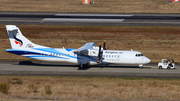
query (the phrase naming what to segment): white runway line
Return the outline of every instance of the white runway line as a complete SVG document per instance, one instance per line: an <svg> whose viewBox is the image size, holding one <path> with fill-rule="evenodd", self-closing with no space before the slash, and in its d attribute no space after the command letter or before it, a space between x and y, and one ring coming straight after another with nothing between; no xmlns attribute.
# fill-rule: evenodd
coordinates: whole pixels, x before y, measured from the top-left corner
<svg viewBox="0 0 180 101"><path fill-rule="evenodd" d="M116 22L121 22L125 20L123 19L82 19L68 18L46 18L41 21L48 22L111 22L115 23Z"/></svg>
<svg viewBox="0 0 180 101"><path fill-rule="evenodd" d="M57 14L54 16L117 16L115 17L120 16L125 16L130 17L134 15L130 15L118 14Z"/></svg>

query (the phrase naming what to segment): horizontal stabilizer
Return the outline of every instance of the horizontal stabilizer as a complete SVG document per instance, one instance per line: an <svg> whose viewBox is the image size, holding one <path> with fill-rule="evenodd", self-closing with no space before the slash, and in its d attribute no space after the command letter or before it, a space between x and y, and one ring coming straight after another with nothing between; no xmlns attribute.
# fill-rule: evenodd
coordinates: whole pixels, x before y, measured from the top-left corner
<svg viewBox="0 0 180 101"><path fill-rule="evenodd" d="M7 31L11 31L18 30L18 27L13 25L6 25L6 29Z"/></svg>

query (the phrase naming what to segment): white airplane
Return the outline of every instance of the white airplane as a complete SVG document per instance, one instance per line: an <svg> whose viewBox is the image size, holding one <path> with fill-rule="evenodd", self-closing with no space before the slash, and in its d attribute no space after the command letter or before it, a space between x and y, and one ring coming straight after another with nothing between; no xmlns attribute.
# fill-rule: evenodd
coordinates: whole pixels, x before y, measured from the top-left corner
<svg viewBox="0 0 180 101"><path fill-rule="evenodd" d="M52 48L39 45L33 43L25 37L22 34L18 27L14 25L6 25L6 29L8 33L10 42L12 47L12 49L8 49L6 50L7 52L23 56L30 58L46 61L62 62L66 62L78 64L80 67L81 68L87 67L88 65L105 64L138 64L140 68L143 68L143 64L145 64L150 63L150 59L149 59L146 57L140 52L131 50L132 51L112 50L106 50L105 45L105 41L102 49L100 44L99 47L95 47L95 43L93 42L87 43L83 46L77 49L67 49L63 47L64 48Z"/></svg>

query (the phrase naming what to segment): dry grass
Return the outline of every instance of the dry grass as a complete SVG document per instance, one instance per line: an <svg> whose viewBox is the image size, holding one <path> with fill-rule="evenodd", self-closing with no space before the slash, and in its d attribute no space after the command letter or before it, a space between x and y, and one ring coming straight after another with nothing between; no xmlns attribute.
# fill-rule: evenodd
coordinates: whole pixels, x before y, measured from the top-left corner
<svg viewBox="0 0 180 101"><path fill-rule="evenodd" d="M10 87L11 86L7 83L0 83L0 92L6 94L8 94Z"/></svg>
<svg viewBox="0 0 180 101"><path fill-rule="evenodd" d="M95 42L97 46L98 44L99 43L104 41L102 40L106 40L107 45L107 49L114 50L128 50L133 49L133 50L142 52L143 54L152 60L152 62L157 62L161 61L162 58L173 58L176 62L180 62L180 52L179 54L180 46L179 48L180 42L179 38L180 36L180 27L158 26L151 27L139 26L84 26L69 26L49 25L18 25L21 30L24 36L25 36L33 42L38 44L56 48L62 48L63 46L66 48L78 48L88 42ZM28 59L21 56L14 55L6 52L6 49L10 49L11 47L7 33L5 29L5 25L0 25L0 59Z"/></svg>
<svg viewBox="0 0 180 101"><path fill-rule="evenodd" d="M180 98L180 81L177 79L165 79L137 78L131 79L133 78L120 78L100 77L53 77L45 76L47 77L35 76L0 76L0 82L8 83L13 77L22 79L23 83L24 84L11 84L11 87L9 91L8 95L13 96L23 96L24 92L27 96L32 96L41 98L41 93L45 96L49 96L53 98L55 98L61 95L61 97L67 96L72 97L77 97L79 93L79 96L90 97L95 97L97 92L98 96L105 97L113 97L115 92L117 98L118 97L123 97L128 98L133 96L134 94L134 97L146 98L151 96L155 98L168 98L170 94L172 99L173 98ZM46 94L46 90L45 87L48 85L51 86L51 87L52 95ZM32 84L36 86L37 88L37 92L33 92L29 89L29 85L33 85ZM0 93L0 97L4 95L3 93Z"/></svg>
<svg viewBox="0 0 180 101"><path fill-rule="evenodd" d="M18 11L23 12L21 11L32 12L86 12L90 13L93 12L97 13L101 12L106 13L180 13L180 4L179 2L173 3L168 3L167 0L95 0L95 5L82 5L82 0L38 0L0 0L0 11Z"/></svg>

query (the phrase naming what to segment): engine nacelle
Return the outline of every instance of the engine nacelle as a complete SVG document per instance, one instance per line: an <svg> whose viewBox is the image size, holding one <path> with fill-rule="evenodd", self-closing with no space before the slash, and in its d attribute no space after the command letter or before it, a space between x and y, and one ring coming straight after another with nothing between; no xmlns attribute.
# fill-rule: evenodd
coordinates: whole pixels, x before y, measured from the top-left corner
<svg viewBox="0 0 180 101"><path fill-rule="evenodd" d="M89 49L88 50L88 55L91 56L98 56L98 54L99 50Z"/></svg>
<svg viewBox="0 0 180 101"><path fill-rule="evenodd" d="M99 52L99 47L93 46L92 49L88 49L88 55L91 56L98 56ZM101 52L103 49L104 48L101 48Z"/></svg>

